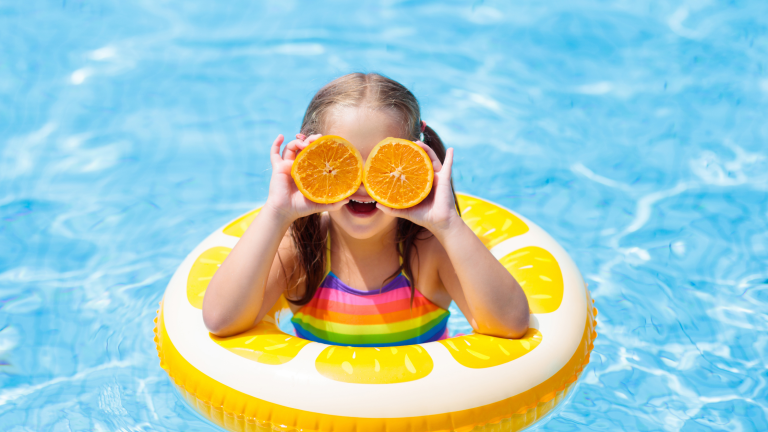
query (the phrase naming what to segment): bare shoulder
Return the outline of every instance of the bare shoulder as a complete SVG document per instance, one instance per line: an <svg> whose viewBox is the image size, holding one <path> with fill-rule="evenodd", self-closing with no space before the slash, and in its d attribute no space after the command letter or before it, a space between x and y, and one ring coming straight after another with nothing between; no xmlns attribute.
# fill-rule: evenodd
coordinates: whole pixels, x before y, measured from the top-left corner
<svg viewBox="0 0 768 432"><path fill-rule="evenodd" d="M272 267L271 275L274 282L281 286L280 291L286 290L286 295L295 295L296 287L296 282L299 278L297 271L298 258L295 243L292 236L292 226L285 233L278 248Z"/></svg>
<svg viewBox="0 0 768 432"><path fill-rule="evenodd" d="M449 268L453 268L447 252L436 236L425 230L423 233L421 233L415 243L417 252L414 256L415 260L414 267L426 273L424 276L431 274L437 277L439 272L442 272Z"/></svg>
<svg viewBox="0 0 768 432"><path fill-rule="evenodd" d="M418 259L422 261L418 263L418 267L427 266L426 267L435 266L448 257L447 252L437 238L428 231L425 231L419 235L415 243L418 253Z"/></svg>
<svg viewBox="0 0 768 432"><path fill-rule="evenodd" d="M292 236L292 227L286 231L281 240L277 253L277 258L285 264L292 264L296 262L296 250L294 242Z"/></svg>
<svg viewBox="0 0 768 432"><path fill-rule="evenodd" d="M447 291L440 274L445 265L451 265L449 257L445 249L435 236L425 230L418 238L415 243L417 253L413 254L411 261L416 274L416 287L423 295L433 302L446 309L451 302L451 298Z"/></svg>

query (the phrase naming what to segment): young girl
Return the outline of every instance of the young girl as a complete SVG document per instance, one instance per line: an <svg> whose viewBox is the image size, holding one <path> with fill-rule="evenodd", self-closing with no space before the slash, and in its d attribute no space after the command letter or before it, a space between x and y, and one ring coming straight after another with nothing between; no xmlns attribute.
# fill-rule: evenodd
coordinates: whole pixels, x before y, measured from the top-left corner
<svg viewBox="0 0 768 432"><path fill-rule="evenodd" d="M203 300L203 319L210 332L223 337L245 331L259 322L283 294L290 302L295 330L299 337L331 344L355 346L390 346L429 342L447 337L448 306L454 300L476 332L506 338L522 338L529 326L529 309L526 297L516 280L492 255L461 219L451 180L453 149L446 150L436 133L421 120L418 102L411 92L397 82L377 74L354 73L338 78L319 90L308 106L299 135L280 152L284 139L280 134L272 145L270 158L273 170L266 204L213 277ZM306 199L296 187L289 172L297 154L321 135L339 135L353 144L365 159L376 144L386 137L398 137L416 141L431 157L435 173L432 191L424 201L412 208L396 210L375 202L362 186L349 198L334 204L317 204Z"/></svg>

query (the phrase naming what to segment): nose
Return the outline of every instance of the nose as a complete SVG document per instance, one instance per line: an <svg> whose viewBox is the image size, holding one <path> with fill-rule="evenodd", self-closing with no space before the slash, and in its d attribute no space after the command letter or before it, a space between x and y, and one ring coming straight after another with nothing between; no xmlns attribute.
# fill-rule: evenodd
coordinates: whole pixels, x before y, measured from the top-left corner
<svg viewBox="0 0 768 432"><path fill-rule="evenodd" d="M357 190L351 197L350 195L350 199L354 199L360 201L370 200L372 199L367 192L362 182L360 186Z"/></svg>

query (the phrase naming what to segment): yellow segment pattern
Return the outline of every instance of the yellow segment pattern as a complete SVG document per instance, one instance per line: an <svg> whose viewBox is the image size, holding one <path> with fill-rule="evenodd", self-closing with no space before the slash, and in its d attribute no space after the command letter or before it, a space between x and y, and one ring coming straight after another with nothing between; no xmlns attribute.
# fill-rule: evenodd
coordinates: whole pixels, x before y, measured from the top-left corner
<svg viewBox="0 0 768 432"><path fill-rule="evenodd" d="M204 251L195 261L191 267L187 282L187 296L188 300L192 306L198 309L202 309L203 298L211 279L221 264L231 251L231 248L218 246Z"/></svg>
<svg viewBox="0 0 768 432"><path fill-rule="evenodd" d="M446 347L454 359L463 366L476 369L496 366L507 363L521 357L535 349L542 342L542 334L536 329L531 328L522 339L504 339L478 334L464 336L438 341Z"/></svg>
<svg viewBox="0 0 768 432"><path fill-rule="evenodd" d="M489 249L508 239L528 232L529 228L522 220L507 210L489 202L476 198L461 194L457 194L458 199L462 214L462 218L481 240L485 246Z"/></svg>
<svg viewBox="0 0 768 432"><path fill-rule="evenodd" d="M223 229L223 233L231 236L238 237L242 237L245 231L250 225L253 221L261 209L261 207L251 211L240 217L228 225Z"/></svg>
<svg viewBox="0 0 768 432"><path fill-rule="evenodd" d="M428 375L432 371L434 364L432 359L425 349L418 345L392 347L354 347L330 346L321 352L315 363L317 371L324 376L333 380L347 383L368 384L383 384L400 383L418 380Z"/></svg>
<svg viewBox="0 0 768 432"><path fill-rule="evenodd" d="M564 283L562 273L559 265L551 253L541 247L531 246L513 251L499 260L510 272L521 285L527 296L531 313L541 314L553 312L559 308L562 302L564 290Z"/></svg>
<svg viewBox="0 0 768 432"><path fill-rule="evenodd" d="M223 338L218 336L210 335L211 339L221 346L238 356L264 364L275 365L283 364L293 359L303 347L310 343L310 341L289 335L278 329L271 319L266 319L255 327L241 334Z"/></svg>

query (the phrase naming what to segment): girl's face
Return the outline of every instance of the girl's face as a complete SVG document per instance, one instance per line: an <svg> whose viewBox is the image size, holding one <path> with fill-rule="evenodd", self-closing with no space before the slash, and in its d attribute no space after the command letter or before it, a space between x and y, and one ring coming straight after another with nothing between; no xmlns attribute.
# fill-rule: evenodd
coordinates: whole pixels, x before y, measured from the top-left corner
<svg viewBox="0 0 768 432"><path fill-rule="evenodd" d="M383 110L372 110L367 108L349 107L342 107L332 112L326 122L326 127L323 133L327 135L335 135L345 138L356 147L365 162L374 146L387 137L401 137L403 133L403 128L394 115ZM371 238L387 230L394 230L397 218L386 215L375 207L375 201L369 196L362 183L358 189L350 198L351 202L343 206L341 210L329 212L332 221L349 235L354 238L363 239Z"/></svg>

